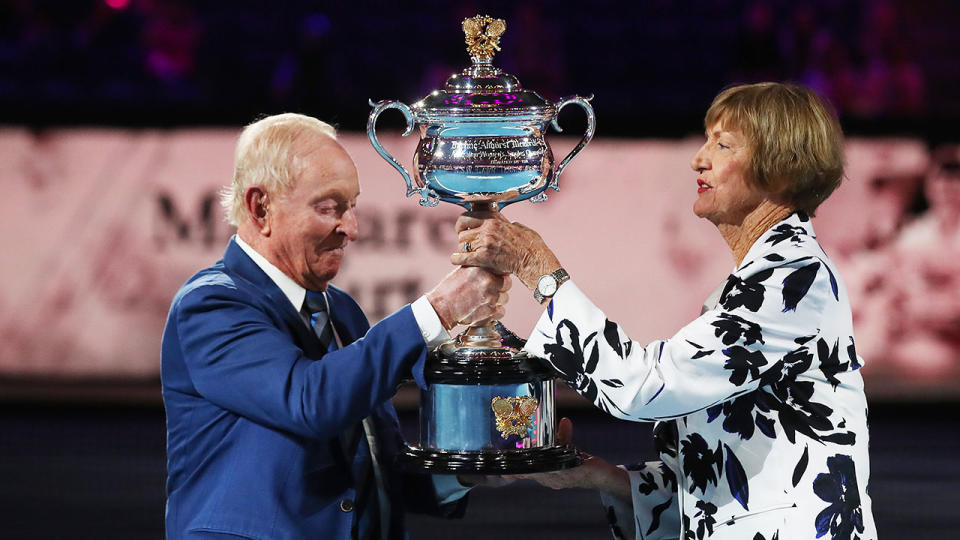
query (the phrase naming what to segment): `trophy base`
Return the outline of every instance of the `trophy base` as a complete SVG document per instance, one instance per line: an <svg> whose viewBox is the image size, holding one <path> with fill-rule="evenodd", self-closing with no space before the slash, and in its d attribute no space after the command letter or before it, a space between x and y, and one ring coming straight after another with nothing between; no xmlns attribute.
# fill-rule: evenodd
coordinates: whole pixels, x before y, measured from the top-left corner
<svg viewBox="0 0 960 540"><path fill-rule="evenodd" d="M398 465L405 470L438 474L463 474L496 475L524 474L555 471L579 466L584 461L575 449L564 446L555 446L492 452L467 451L426 450L419 448L408 446L398 457Z"/></svg>

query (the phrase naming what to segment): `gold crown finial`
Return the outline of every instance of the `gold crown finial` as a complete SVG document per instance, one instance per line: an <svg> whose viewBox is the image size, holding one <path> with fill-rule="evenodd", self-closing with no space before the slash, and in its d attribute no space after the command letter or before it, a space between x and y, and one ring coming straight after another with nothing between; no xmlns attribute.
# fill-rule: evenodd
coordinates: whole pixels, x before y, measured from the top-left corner
<svg viewBox="0 0 960 540"><path fill-rule="evenodd" d="M471 18L464 19L462 25L468 52L472 58L477 58L489 61L494 56L495 52L500 50L499 39L505 31L506 25L504 19L494 19L488 16L477 15Z"/></svg>

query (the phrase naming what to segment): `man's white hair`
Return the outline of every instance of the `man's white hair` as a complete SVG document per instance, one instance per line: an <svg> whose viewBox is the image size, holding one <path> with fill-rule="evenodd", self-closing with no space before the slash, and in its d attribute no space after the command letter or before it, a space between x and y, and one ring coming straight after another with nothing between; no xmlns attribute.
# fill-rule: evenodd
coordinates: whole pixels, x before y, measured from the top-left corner
<svg viewBox="0 0 960 540"><path fill-rule="evenodd" d="M293 168L292 149L296 140L304 134L324 135L336 140L336 130L330 125L310 116L293 113L284 113L263 118L245 127L240 135L236 147L233 183L221 191L221 204L225 208L227 220L237 227L248 217L244 199L247 188L254 185L263 186L268 193L279 194L292 187L296 172Z"/></svg>

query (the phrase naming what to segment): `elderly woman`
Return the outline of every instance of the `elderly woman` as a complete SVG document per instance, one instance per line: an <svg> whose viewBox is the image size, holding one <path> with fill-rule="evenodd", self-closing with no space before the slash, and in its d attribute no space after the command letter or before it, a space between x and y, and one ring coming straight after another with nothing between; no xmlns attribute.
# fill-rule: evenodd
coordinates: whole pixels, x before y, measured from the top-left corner
<svg viewBox="0 0 960 540"><path fill-rule="evenodd" d="M706 141L690 162L697 175L694 214L712 222L730 247L736 267L708 300L703 313L672 336L642 347L588 299L535 231L495 214L467 213L457 222L462 251L452 256L454 264L484 266L500 273L514 273L546 308L524 349L550 363L556 374L601 409L621 419L655 422L655 443L662 461L618 468L599 458L589 458L583 467L536 477L550 487L587 487L601 490L616 535L650 539L779 540L820 538L868 540L877 538L867 491L869 471L867 409L853 335L851 309L843 282L817 240L809 217L840 183L843 172L842 134L835 113L811 90L787 84L764 83L729 88L717 96L705 116ZM559 431L568 433L573 427L564 420Z"/></svg>

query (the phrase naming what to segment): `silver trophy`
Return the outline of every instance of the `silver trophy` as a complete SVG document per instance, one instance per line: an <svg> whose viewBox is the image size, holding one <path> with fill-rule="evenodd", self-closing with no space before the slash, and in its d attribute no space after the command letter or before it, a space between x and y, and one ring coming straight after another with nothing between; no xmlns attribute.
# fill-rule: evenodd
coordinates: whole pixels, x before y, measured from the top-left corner
<svg viewBox="0 0 960 540"><path fill-rule="evenodd" d="M448 78L443 90L436 90L410 106L392 99L373 103L366 130L374 149L400 173L407 185L406 196L419 195L421 206L436 206L441 199L474 210L499 210L508 204L527 199L535 203L547 200L546 189L559 190L558 179L565 167L593 138L596 120L588 98L572 96L553 104L534 92L522 88L517 78L492 66L492 59L506 26L502 20L479 15L462 21L472 65ZM471 326L453 341L444 344L429 356L425 375L430 388L421 392L419 446L408 447L401 460L408 467L440 473L512 474L556 470L577 465L580 460L573 449L555 444L554 381L545 365L504 341L496 321L490 320ZM402 112L407 121L404 137L418 129L420 139L414 158L414 175L383 148L375 132L378 115L390 108ZM557 165L545 135L548 125L562 132L556 120L559 111L572 103L585 109L588 127L579 144Z"/></svg>

